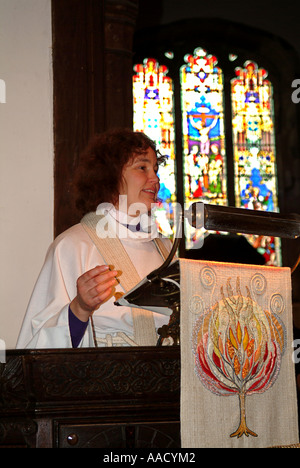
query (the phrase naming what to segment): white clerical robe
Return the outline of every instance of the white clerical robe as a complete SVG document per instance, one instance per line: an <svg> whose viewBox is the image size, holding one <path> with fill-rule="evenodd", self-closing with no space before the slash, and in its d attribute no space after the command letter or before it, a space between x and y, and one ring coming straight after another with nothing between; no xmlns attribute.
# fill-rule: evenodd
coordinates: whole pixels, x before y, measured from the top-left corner
<svg viewBox="0 0 300 468"><path fill-rule="evenodd" d="M72 347L69 325L68 310L70 303L77 294L76 284L77 278L87 271L99 265L105 264L104 260L82 225L78 224L67 230L56 238L48 250L43 267L38 278L29 303L24 319L17 343L17 348L68 348ZM110 335L114 338L120 331L133 339L133 322L131 308L114 306L115 297L113 295L93 313L93 320L96 337L100 339ZM153 229L152 234L140 233L130 233L120 240L141 279L162 264L163 260L153 241ZM91 322L90 320L79 347L93 347L94 343ZM156 329L167 323L170 317L154 312L154 321ZM170 251L171 244L168 239L162 239L166 247ZM119 284L114 290L118 292L125 292ZM114 211L111 215L118 218L119 212ZM123 235L127 230L122 225Z"/></svg>

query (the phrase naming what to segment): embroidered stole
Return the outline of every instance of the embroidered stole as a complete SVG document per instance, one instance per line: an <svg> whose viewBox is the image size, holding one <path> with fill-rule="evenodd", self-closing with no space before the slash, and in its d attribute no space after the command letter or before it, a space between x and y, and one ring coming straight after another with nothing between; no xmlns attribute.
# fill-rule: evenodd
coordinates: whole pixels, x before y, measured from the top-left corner
<svg viewBox="0 0 300 468"><path fill-rule="evenodd" d="M122 271L120 283L126 293L142 280L141 279L120 240L117 236L115 232L111 231L108 223L107 237L103 238L98 236L96 231L97 223L105 216L90 212L82 218L81 223L100 253L104 260L109 265L113 265L114 269ZM134 333L134 339L137 344L141 346L155 346L157 342L157 336L155 328L154 318L152 312L144 309L132 308L133 325ZM163 259L167 258L168 252L160 238L155 238L154 242Z"/></svg>

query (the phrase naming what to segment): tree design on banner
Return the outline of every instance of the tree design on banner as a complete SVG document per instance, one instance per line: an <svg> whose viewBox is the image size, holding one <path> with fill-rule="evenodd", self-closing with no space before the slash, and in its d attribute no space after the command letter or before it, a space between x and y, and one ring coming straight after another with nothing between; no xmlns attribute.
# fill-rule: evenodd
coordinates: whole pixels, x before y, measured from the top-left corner
<svg viewBox="0 0 300 468"><path fill-rule="evenodd" d="M213 393L220 396L231 396L238 395L240 408L240 422L238 428L229 436L239 438L243 435L257 437L256 432L246 426L246 396L263 393L273 385L280 371L281 361L286 345L286 332L284 324L276 314L264 309L252 299L249 289L246 285L246 295L242 295L239 276L236 281L236 293L233 289L229 278L225 289L221 286L221 295L222 299L200 316L195 323L193 331L193 350L195 358L195 367L197 375L204 386ZM265 279L261 274L259 278L255 276L251 279L263 288ZM278 311L278 299L276 299L277 309ZM269 307L274 308L273 302Z"/></svg>

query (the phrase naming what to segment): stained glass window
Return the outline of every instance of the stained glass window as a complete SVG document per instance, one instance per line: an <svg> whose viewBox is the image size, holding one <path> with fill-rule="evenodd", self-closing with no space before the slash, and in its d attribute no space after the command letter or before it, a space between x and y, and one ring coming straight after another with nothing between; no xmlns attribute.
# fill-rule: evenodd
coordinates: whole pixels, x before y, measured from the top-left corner
<svg viewBox="0 0 300 468"><path fill-rule="evenodd" d="M160 202L155 212L156 219L160 229L164 234L172 236L173 232L173 211L172 206L176 201L174 131L173 85L170 77L168 77L168 70L165 65L161 65L154 59L148 58L141 64L134 65L133 88L133 96L134 100L133 109L134 113L133 126L135 131L142 131L153 140L156 142L157 147L161 154L167 156L166 164L160 167L159 171L160 183L160 189L158 196Z"/></svg>
<svg viewBox="0 0 300 468"><path fill-rule="evenodd" d="M181 93L184 171L184 185L185 207L196 201L202 201L214 204L227 205L226 170L224 126L223 91L223 78L222 71L217 65L217 59L201 48L196 48L193 55L185 55L186 64L181 67ZM197 244L197 231L189 229L186 238L187 248L191 248ZM186 224L186 230L190 227Z"/></svg>
<svg viewBox="0 0 300 468"><path fill-rule="evenodd" d="M168 157L166 166L160 169L161 189L159 194L161 201L157 215L158 225L164 234L170 235L173 228L172 216L176 200L186 209L193 203L199 201L210 204L227 205L231 204L242 208L278 212L275 136L273 102L273 87L269 80L267 71L252 61L245 62L242 67L233 68L240 58L235 54L228 54L229 71L227 81L231 86L231 110L224 107L224 72L219 65L217 57L198 46L191 54L176 58L179 76L176 92L167 67L158 63L156 59L145 59L143 63L135 65L133 81L134 109L134 129L143 131L156 142L161 153ZM278 238L246 235L248 241L264 256L266 264L281 265L280 242ZM181 130L180 125L176 127L182 139L182 148L178 148L178 152L182 157L182 168L183 180L176 181L182 188L182 200L177 200L176 189L174 99L175 95L181 98L175 105L180 108ZM203 237L203 233L192 228L186 220L185 229L185 249L197 248ZM224 125L225 115L227 120L232 116L232 140L226 140ZM230 162L234 169L234 173L229 175L235 179L228 180L228 158L234 154ZM234 189L234 201L229 197L227 183ZM165 52L166 60L175 60L174 52Z"/></svg>
<svg viewBox="0 0 300 468"><path fill-rule="evenodd" d="M235 192L236 206L255 210L278 211L276 163L274 132L273 93L272 85L268 79L266 70L259 68L254 61L246 61L243 68L235 68L236 77L231 81L233 142L234 152L235 182ZM280 250L278 240L261 236L247 236L249 240L265 258L267 264L280 264Z"/></svg>

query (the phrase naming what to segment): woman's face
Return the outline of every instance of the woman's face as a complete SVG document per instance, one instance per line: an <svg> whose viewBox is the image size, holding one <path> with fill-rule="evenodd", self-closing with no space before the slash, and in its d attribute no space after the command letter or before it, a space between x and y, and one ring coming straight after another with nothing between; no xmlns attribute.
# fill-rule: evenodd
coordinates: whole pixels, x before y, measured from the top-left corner
<svg viewBox="0 0 300 468"><path fill-rule="evenodd" d="M122 181L119 194L127 196L127 212L133 216L136 215L136 207L130 210L130 206L136 203L143 204L146 208L148 212L151 210L151 204L155 203L159 189L159 179L157 175L158 167L156 154L153 149L149 147L145 153L141 154L137 154L124 166L122 176Z"/></svg>

